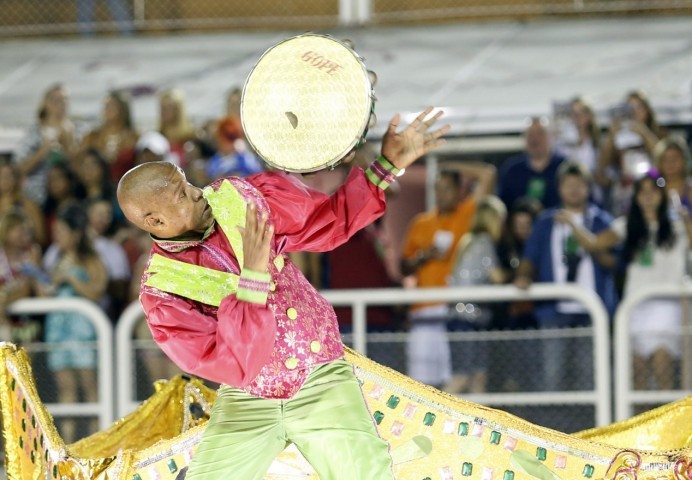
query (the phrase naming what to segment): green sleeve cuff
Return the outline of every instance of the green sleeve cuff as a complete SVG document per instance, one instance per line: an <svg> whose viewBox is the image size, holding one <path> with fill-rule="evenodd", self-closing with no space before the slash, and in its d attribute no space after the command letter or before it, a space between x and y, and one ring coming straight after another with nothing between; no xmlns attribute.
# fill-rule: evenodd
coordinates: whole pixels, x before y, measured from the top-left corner
<svg viewBox="0 0 692 480"><path fill-rule="evenodd" d="M269 290L270 292L271 275L267 272L259 272L247 269L243 269L240 275L236 297L240 300L257 304L265 305L267 301Z"/></svg>
<svg viewBox="0 0 692 480"><path fill-rule="evenodd" d="M388 160L384 156L380 155L365 171L367 178L376 186L384 190L393 183L400 170L396 167Z"/></svg>

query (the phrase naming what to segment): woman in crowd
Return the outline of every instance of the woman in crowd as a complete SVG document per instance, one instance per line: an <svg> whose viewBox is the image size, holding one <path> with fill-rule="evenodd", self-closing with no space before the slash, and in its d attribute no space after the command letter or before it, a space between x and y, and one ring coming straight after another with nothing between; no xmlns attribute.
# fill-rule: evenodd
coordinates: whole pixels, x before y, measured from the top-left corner
<svg viewBox="0 0 692 480"><path fill-rule="evenodd" d="M610 229L595 235L571 221L570 217L563 217L563 221L570 223L581 246L589 252L603 251L623 242L623 259L627 267L624 296L628 296L646 285L667 284L680 284L685 276L685 264L692 235L692 224L685 209L680 209L676 218L671 219L665 187L665 182L654 169L634 183L634 198L628 215L615 220ZM674 361L680 357L680 338L683 311L679 300L665 299L652 299L641 303L632 313L630 320L630 328L633 334L634 370L634 382L637 389L655 388L666 390L674 388Z"/></svg>
<svg viewBox="0 0 692 480"><path fill-rule="evenodd" d="M665 188L669 195L671 203L671 211L675 214L676 212L672 210L681 205L689 211L692 206L692 181L689 176L692 160L688 146L683 139L675 137L669 137L658 142L654 151L654 160L656 167L660 172L665 182Z"/></svg>
<svg viewBox="0 0 692 480"><path fill-rule="evenodd" d="M505 282L505 276L499 261L496 250L501 238L506 217L506 209L500 198L493 196L487 196L479 201L472 222L470 232L464 235L457 246L450 278L448 284L454 286L474 286L500 284ZM464 343L455 362L457 371L450 383L445 387L445 391L456 393L466 392L479 393L486 392L488 351L483 342L471 341ZM493 317L491 305L466 303L454 304L451 313L453 319L450 323L450 329L458 331L482 331L489 327Z"/></svg>
<svg viewBox="0 0 692 480"><path fill-rule="evenodd" d="M6 306L19 299L31 296L34 291L34 281L46 278L40 269L41 259L41 250L39 245L32 236L33 228L32 221L20 210L16 209L5 212L0 218L0 341L11 341L10 323L6 314Z"/></svg>
<svg viewBox="0 0 692 480"><path fill-rule="evenodd" d="M100 300L107 286L107 273L87 234L87 216L83 209L74 203L63 208L59 211L55 227L55 240L59 253L52 262L45 262L45 267L51 276L51 282L41 293L48 296L63 297L80 297L96 302ZM47 314L45 324L45 341L53 347L48 354L48 367L54 375L58 391L58 400L62 403L76 403L78 391L82 391L87 402L97 401L96 374L96 349L91 345L82 344L96 341L96 331L91 322L79 313L69 312L56 312ZM75 425L73 420L64 422L62 434L67 443L75 440Z"/></svg>
<svg viewBox="0 0 692 480"><path fill-rule="evenodd" d="M657 122L655 112L646 98L641 92L632 92L628 94L626 104L614 111L612 120L607 137L604 143L595 177L596 182L604 189L610 189L606 205L613 215L618 216L625 214L629 209L633 191L632 186L634 179L649 169L652 165L653 154L656 144L661 136L661 132Z"/></svg>
<svg viewBox="0 0 692 480"><path fill-rule="evenodd" d="M107 96L104 104L102 122L100 126L88 134L82 143L81 150L84 151L90 148L98 150L104 157L110 166L111 177L116 183L127 170L134 166L134 149L138 136L133 126L129 104L124 95L118 92L110 92Z"/></svg>
<svg viewBox="0 0 692 480"><path fill-rule="evenodd" d="M0 160L0 216L10 211L18 209L22 211L30 220L34 237L39 244L44 245L46 241L45 230L45 220L42 212L39 206L34 202L26 197L22 191L20 181L21 179L18 167L7 160Z"/></svg>
<svg viewBox="0 0 692 480"><path fill-rule="evenodd" d="M51 166L48 170L47 175L47 197L43 207L43 212L45 219L47 237L51 242L53 238L53 229L57 213L62 207L71 203L79 198L80 188L78 180L71 169L67 164L60 163Z"/></svg>
<svg viewBox="0 0 692 480"><path fill-rule="evenodd" d="M103 156L96 149L87 149L82 155L79 164L79 168L76 172L81 184L83 191L83 195L86 200L97 199L107 199L112 203L113 213L113 221L117 225L124 221L124 216L119 207L115 194L115 186L110 176L109 165Z"/></svg>
<svg viewBox="0 0 692 480"><path fill-rule="evenodd" d="M601 133L591 106L585 99L578 97L571 101L569 105L570 109L569 125L566 128L567 132L558 132L558 137L556 141L556 147L566 158L582 164L591 172L595 170L597 165Z"/></svg>
<svg viewBox="0 0 692 480"><path fill-rule="evenodd" d="M47 170L52 164L60 162L67 162L75 150L76 134L75 127L68 117L68 94L66 88L60 84L55 84L47 89L42 99L38 110L37 121L27 132L15 154L15 158L21 175L26 177L24 188L26 196L40 206L45 200Z"/></svg>
<svg viewBox="0 0 692 480"><path fill-rule="evenodd" d="M177 164L185 167L185 153L184 146L187 141L195 138L194 128L187 115L185 103L185 97L183 91L179 89L171 89L163 91L159 97L160 105L160 109L159 132L169 141L171 153L177 158Z"/></svg>

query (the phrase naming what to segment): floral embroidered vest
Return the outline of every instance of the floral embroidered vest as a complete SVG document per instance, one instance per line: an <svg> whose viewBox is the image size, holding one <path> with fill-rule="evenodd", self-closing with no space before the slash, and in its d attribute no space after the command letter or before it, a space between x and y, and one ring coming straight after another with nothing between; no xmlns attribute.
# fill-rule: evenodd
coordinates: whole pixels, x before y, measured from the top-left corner
<svg viewBox="0 0 692 480"><path fill-rule="evenodd" d="M258 375L244 390L251 394L260 397L288 399L294 396L302 386L313 367L341 358L344 353L335 313L331 305L319 294L287 256L277 251L276 241L272 240L269 267L272 282L266 305L274 314L277 326L274 348L271 356ZM238 286L238 274L230 271L225 272L187 263L155 254L150 261L144 285L200 302L204 310L215 314L222 299L235 292ZM268 205L262 194L247 181L234 177L216 182L204 189L204 195L211 207L216 221L231 245L239 265L243 265L242 239L236 227L244 226L247 201L252 199L258 207L258 215L269 211Z"/></svg>

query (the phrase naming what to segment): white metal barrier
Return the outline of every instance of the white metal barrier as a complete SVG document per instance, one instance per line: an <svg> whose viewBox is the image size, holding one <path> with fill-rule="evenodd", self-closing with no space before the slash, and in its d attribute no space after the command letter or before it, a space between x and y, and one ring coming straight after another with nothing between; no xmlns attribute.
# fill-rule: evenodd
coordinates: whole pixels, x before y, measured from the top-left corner
<svg viewBox="0 0 692 480"><path fill-rule="evenodd" d="M16 301L7 308L12 315L40 315L58 311L65 312L75 312L81 314L90 320L96 329L97 335L96 349L98 362L97 367L98 403L53 404L45 404L49 411L54 417L86 417L97 416L99 420L99 428L104 429L111 425L114 420L113 383L113 329L109 320L101 308L92 302L81 298L32 298Z"/></svg>
<svg viewBox="0 0 692 480"><path fill-rule="evenodd" d="M471 302L499 302L510 301L571 299L580 302L586 309L592 319L594 332L594 390L583 392L543 392L516 394L518 393L493 393L464 395L465 399L486 405L573 404L594 404L596 413L596 426L602 426L611 423L611 403L608 328L608 315L599 297L592 291L585 290L573 285L535 283L526 291L510 286L463 287L445 288L423 288L411 290L401 289L335 290L321 292L333 306L352 306L354 349L367 355L366 332L366 310L368 306L458 301Z"/></svg>
<svg viewBox="0 0 692 480"><path fill-rule="evenodd" d="M648 285L629 295L620 303L614 319L614 341L613 345L615 360L614 364L615 380L615 421L625 420L633 415L633 405L638 404L666 403L678 400L688 395L692 395L692 390L654 391L638 391L633 389L633 381L631 335L629 324L629 320L634 309L644 301L654 298L673 298L692 297L692 283L688 280L678 284Z"/></svg>
<svg viewBox="0 0 692 480"><path fill-rule="evenodd" d="M370 289L334 290L321 292L333 306L350 306L353 310L353 326L354 348L361 353L367 354L367 327L366 310L368 306L407 304L430 301L435 302L467 301L478 302L498 302L524 300L543 300L570 299L582 303L592 319L594 342L594 390L573 392L495 393L465 395L465 399L488 405L594 404L596 425L601 426L611 423L611 403L608 328L608 315L600 299L594 292L581 289L573 285L535 284L527 292L511 286L435 288L409 290L401 289ZM116 333L116 348L118 391L118 415L122 416L133 410L138 404L134 396L133 353L133 333L135 326L144 316L140 306L137 302L129 306L118 321Z"/></svg>
<svg viewBox="0 0 692 480"><path fill-rule="evenodd" d="M119 418L133 411L139 404L135 397L135 387L136 377L134 374L134 361L133 336L135 328L138 322L144 320L144 313L139 301L135 301L129 305L121 315L117 323L115 336L116 344L116 379L118 387L117 392L117 410Z"/></svg>

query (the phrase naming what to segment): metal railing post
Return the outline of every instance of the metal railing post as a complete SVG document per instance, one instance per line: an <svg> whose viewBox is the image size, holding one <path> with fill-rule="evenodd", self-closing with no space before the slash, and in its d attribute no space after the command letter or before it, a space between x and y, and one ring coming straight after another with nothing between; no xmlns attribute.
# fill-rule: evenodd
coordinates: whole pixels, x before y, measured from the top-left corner
<svg viewBox="0 0 692 480"><path fill-rule="evenodd" d="M125 310L120 317L117 323L115 336L116 340L117 386L117 410L119 418L126 415L135 409L138 403L134 397L135 386L134 363L133 359L134 351L132 347L133 343L132 339L137 322L141 320L144 316L143 310L139 301L133 301Z"/></svg>

